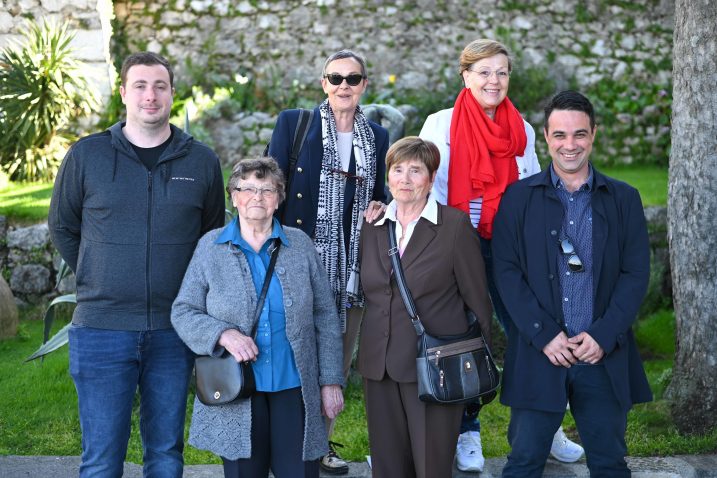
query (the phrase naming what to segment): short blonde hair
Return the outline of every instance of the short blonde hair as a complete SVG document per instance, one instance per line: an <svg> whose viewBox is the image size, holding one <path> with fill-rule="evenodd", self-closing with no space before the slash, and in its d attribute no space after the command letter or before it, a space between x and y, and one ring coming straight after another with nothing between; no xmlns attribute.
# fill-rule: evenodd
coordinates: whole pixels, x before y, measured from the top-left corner
<svg viewBox="0 0 717 478"><path fill-rule="evenodd" d="M437 171L440 161L440 153L437 147L434 143L422 139L416 136L409 136L396 141L388 150L386 157L386 169L390 170L393 166L405 161L412 160L416 160L424 164L431 176Z"/></svg>
<svg viewBox="0 0 717 478"><path fill-rule="evenodd" d="M469 69L472 65L481 60L487 58L500 54L504 54L508 60L508 66L509 72L512 72L512 55L509 49L503 44L497 41L483 38L474 40L465 47L462 52L459 59L459 75Z"/></svg>

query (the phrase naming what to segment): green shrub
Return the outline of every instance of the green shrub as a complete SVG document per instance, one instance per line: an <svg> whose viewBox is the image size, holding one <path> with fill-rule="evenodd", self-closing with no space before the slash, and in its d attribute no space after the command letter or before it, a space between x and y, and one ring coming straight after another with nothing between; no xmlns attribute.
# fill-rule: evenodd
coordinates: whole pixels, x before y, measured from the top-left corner
<svg viewBox="0 0 717 478"><path fill-rule="evenodd" d="M671 125L672 87L671 82L664 84L632 81L629 76L617 80L606 78L585 89L584 93L590 98L595 107L599 132L593 156L605 164L618 164L626 162L625 158L630 158L632 162L667 167L671 148Z"/></svg>
<svg viewBox="0 0 717 478"><path fill-rule="evenodd" d="M31 180L48 179L54 176L68 144L73 139L68 129L72 120L88 113L98 105L97 99L84 77L81 63L74 58L70 43L74 36L66 27L44 22L41 26L30 22L21 33L26 39L24 44L6 48L0 54L0 137L4 138L0 145L0 167L14 180Z"/></svg>

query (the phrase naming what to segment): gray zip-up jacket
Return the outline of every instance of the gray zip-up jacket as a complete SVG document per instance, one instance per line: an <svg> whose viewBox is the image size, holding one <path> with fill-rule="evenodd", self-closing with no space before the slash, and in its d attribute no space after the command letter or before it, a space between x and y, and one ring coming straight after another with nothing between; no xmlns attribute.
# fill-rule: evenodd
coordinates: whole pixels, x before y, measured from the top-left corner
<svg viewBox="0 0 717 478"><path fill-rule="evenodd" d="M52 242L76 275L77 301L72 323L102 329L142 331L171 328L170 310L198 240L206 232L223 225L225 211L222 173L218 158L212 150L172 125L172 140L151 172L139 159L122 131L124 123L117 123L107 130L81 139L71 147L63 161L53 190L48 221Z"/></svg>

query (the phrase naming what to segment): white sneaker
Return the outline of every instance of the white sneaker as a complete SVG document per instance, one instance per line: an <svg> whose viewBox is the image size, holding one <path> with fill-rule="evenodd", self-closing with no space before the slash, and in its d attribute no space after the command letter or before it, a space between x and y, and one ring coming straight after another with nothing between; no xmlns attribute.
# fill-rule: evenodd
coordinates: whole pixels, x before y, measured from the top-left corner
<svg viewBox="0 0 717 478"><path fill-rule="evenodd" d="M469 431L459 435L456 450L456 466L460 471L473 472L482 472L485 464L485 459L482 452L482 447L480 433L476 431Z"/></svg>
<svg viewBox="0 0 717 478"><path fill-rule="evenodd" d="M567 463L572 463L580 459L584 452L583 447L567 438L561 426L556 433L555 433L551 448L551 454L556 460Z"/></svg>

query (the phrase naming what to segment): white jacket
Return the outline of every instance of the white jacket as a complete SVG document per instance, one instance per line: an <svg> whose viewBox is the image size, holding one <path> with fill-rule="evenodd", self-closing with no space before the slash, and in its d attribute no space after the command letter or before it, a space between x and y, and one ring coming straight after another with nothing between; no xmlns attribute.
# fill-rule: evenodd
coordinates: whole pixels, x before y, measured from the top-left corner
<svg viewBox="0 0 717 478"><path fill-rule="evenodd" d="M441 204L447 204L447 188L450 157L450 130L453 108L438 111L428 116L419 135L423 139L433 142L439 148L441 159L436 175L432 191L435 198ZM535 150L535 134L531 125L524 121L527 142L524 156L516 158L520 180L540 172L540 167Z"/></svg>

